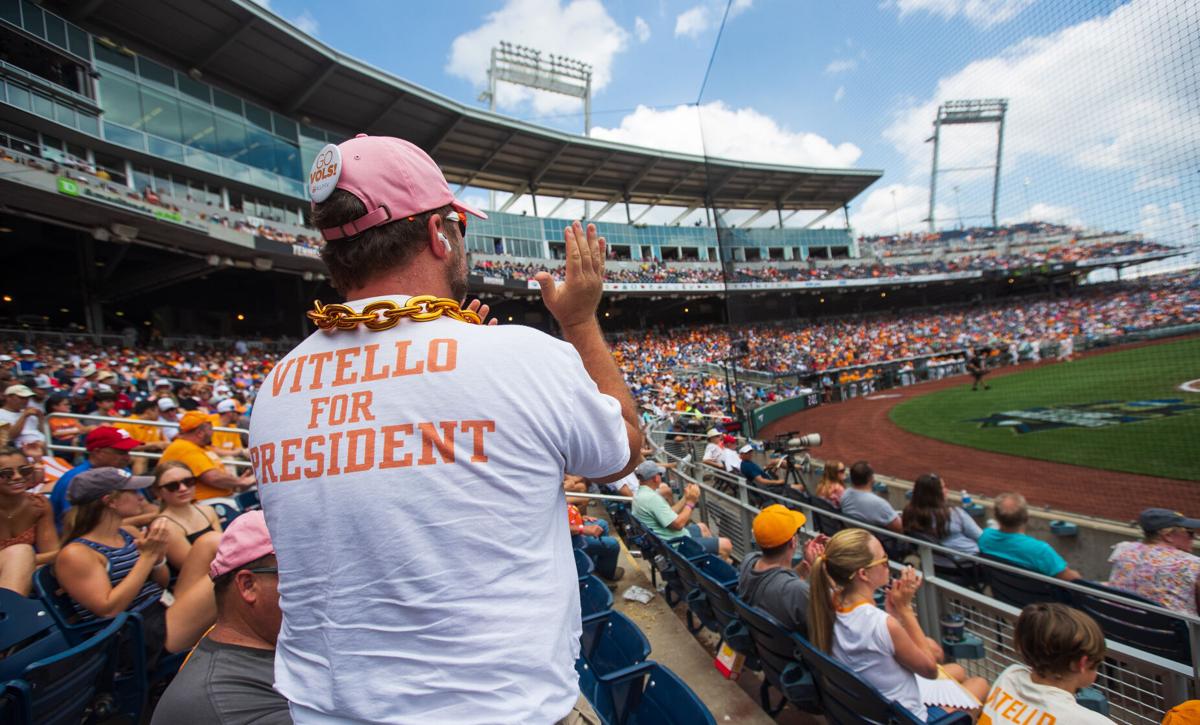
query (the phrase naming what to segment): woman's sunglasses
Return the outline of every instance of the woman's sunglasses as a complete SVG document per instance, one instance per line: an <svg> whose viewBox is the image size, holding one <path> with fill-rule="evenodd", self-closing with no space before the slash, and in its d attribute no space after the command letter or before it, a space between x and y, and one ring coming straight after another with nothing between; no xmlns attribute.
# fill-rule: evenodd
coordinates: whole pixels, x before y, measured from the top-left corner
<svg viewBox="0 0 1200 725"><path fill-rule="evenodd" d="M7 481L12 480L16 476L22 478L26 478L32 474L35 469L31 464L14 468L8 468L0 469L0 480Z"/></svg>
<svg viewBox="0 0 1200 725"><path fill-rule="evenodd" d="M191 488L196 485L196 477L188 477L175 481L155 486L157 489L175 493L184 487Z"/></svg>

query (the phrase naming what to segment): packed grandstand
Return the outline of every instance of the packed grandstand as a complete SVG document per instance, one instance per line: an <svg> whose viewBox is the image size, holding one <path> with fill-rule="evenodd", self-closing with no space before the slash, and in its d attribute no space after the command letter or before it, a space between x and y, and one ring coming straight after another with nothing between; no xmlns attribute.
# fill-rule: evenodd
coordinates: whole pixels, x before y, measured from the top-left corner
<svg viewBox="0 0 1200 725"><path fill-rule="evenodd" d="M333 51L254 3L170 0L148 6L0 1L0 232L8 242L0 330L0 717L6 722L307 722L353 716L357 721L566 722L871 722L1160 722L1166 711L1200 696L1200 561L1192 538L1200 520L1150 507L1133 523L1037 509L1012 489L972 499L932 473L910 481L875 473L869 440L851 461L823 460L807 430L765 437L761 421L793 421L777 411L844 405L881 391L1046 366L1086 351L1200 331L1200 270L1146 268L1190 250L1134 231L1039 221L882 235L784 225L784 213L845 210L883 172L730 162L574 137L470 109ZM609 246L585 325L539 291L546 272L569 289L579 280L567 219L499 209L480 219L454 199L437 232L479 304L395 305L387 314L302 315L316 297L332 302L329 227L320 230L309 163L359 132L408 138L438 195L457 185L587 199ZM486 348L487 394L521 415L477 408L466 418L432 417L468 393L454 371L482 348L439 336L410 349L409 331L447 330L478 313L515 342ZM637 224L629 203L712 210L712 222ZM562 437L562 446L512 455L495 441L543 414L554 418L521 441ZM467 471L393 502L396 482L445 470ZM778 226L728 226L718 210L775 211ZM855 634L888 637L892 624L904 630L904 662ZM293 494L316 481L365 485L371 495L326 485L318 497ZM275 543L316 558L306 572L275 552ZM362 345L358 323L396 346ZM408 572L421 557L459 568ZM352 580L354 607L332 592ZM535 495L511 482L549 480ZM473 477L484 463L510 478Z"/></svg>

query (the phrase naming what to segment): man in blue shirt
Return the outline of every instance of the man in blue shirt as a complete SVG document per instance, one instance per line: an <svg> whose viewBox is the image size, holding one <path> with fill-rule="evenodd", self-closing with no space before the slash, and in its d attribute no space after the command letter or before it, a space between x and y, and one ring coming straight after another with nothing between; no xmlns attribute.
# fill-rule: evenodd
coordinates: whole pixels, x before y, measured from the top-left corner
<svg viewBox="0 0 1200 725"><path fill-rule="evenodd" d="M1070 581L1081 577L1080 573L1070 568L1062 557L1047 543L1024 533L1028 520L1028 510L1025 498L1017 493L1004 493L995 498L995 517L1001 529L984 529L977 542L981 553L1044 575Z"/></svg>
<svg viewBox="0 0 1200 725"><path fill-rule="evenodd" d="M765 469L757 464L753 459L754 447L748 443L739 448L740 466L740 471L747 481L748 486L776 486L785 484L784 479L778 479L767 477ZM777 462L783 462L781 457Z"/></svg>
<svg viewBox="0 0 1200 725"><path fill-rule="evenodd" d="M83 462L63 474L56 483L50 495L56 525L61 533L63 516L70 506L66 496L71 480L78 474L95 467L114 467L128 471L131 464L131 457L129 451L141 445L139 441L131 437L127 431L110 426L99 426L88 433L85 439L85 446L88 455Z"/></svg>

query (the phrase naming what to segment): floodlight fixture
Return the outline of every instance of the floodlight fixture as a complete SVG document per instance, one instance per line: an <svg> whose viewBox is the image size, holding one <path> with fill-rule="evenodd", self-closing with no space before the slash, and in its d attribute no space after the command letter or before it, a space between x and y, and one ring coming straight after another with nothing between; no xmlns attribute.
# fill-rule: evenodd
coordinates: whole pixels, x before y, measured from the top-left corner
<svg viewBox="0 0 1200 725"><path fill-rule="evenodd" d="M993 228L998 226L998 204L1005 121L1009 100L1005 99L965 99L946 101L939 106L935 120L933 135L925 142L933 142L933 152L930 185L928 224L930 233L936 232L935 208L938 174L956 171L987 169L993 170L991 221ZM945 125L981 124L996 123L998 127L995 162L989 166L960 169L938 169L941 127ZM960 207L959 212L960 227L962 216Z"/></svg>
<svg viewBox="0 0 1200 725"><path fill-rule="evenodd" d="M498 83L505 82L582 99L584 106L584 136L590 134L592 66L580 60L562 55L547 53L522 45L501 41L491 52L491 59L488 72L489 88L478 97L489 102L489 110L496 111L496 87Z"/></svg>

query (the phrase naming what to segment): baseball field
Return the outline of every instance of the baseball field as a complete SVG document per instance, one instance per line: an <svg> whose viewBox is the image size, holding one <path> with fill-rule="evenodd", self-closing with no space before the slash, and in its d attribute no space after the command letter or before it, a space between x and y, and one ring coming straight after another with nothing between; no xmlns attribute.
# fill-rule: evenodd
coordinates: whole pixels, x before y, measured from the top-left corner
<svg viewBox="0 0 1200 725"><path fill-rule="evenodd" d="M1200 339L1194 338L1138 347L1056 364L1046 364L987 380L991 390L972 391L969 381L905 400L889 410L892 423L915 434L971 448L1067 464L1167 478L1200 481ZM1036 466L1023 473L1037 477Z"/></svg>

